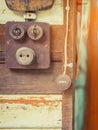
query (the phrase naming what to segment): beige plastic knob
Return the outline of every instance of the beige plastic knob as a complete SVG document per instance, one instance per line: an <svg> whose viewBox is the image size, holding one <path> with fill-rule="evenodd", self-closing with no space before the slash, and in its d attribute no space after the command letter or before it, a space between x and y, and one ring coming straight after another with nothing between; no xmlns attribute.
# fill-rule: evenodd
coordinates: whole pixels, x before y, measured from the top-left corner
<svg viewBox="0 0 98 130"><path fill-rule="evenodd" d="M16 58L17 62L21 65L31 65L29 64L33 63L35 57L35 53L34 50L30 49L32 48L23 47L21 48L19 48L16 53Z"/></svg>
<svg viewBox="0 0 98 130"><path fill-rule="evenodd" d="M31 38L32 40L36 40L34 41L41 39L43 35L43 30L40 26L36 25L32 25L28 28L27 33L30 39Z"/></svg>

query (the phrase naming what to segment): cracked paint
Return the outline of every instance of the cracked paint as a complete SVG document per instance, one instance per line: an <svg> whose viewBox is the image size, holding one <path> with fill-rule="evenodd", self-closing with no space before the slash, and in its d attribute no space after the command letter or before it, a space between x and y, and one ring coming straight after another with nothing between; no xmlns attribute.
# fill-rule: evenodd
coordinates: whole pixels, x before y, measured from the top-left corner
<svg viewBox="0 0 98 130"><path fill-rule="evenodd" d="M24 129L28 128L32 129L33 128L53 128L62 128L62 96L60 95L0 95L0 128L26 128Z"/></svg>

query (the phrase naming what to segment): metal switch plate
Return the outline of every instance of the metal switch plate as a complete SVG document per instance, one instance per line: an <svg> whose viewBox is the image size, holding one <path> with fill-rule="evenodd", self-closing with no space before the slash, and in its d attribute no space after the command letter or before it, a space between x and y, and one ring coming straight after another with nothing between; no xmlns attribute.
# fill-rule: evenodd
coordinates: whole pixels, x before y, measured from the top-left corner
<svg viewBox="0 0 98 130"><path fill-rule="evenodd" d="M8 22L6 25L6 38L5 57L6 62L5 62L7 67L11 69L45 69L49 68L50 64L50 28L49 24L45 23L25 22Z"/></svg>
<svg viewBox="0 0 98 130"><path fill-rule="evenodd" d="M16 11L34 11L45 10L51 8L54 2L54 0L5 0L7 5L9 9Z"/></svg>

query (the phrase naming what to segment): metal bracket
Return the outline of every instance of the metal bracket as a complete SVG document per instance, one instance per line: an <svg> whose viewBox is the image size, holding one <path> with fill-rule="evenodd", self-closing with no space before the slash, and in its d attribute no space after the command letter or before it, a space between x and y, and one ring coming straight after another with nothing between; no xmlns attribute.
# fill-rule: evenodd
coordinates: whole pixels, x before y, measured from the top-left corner
<svg viewBox="0 0 98 130"><path fill-rule="evenodd" d="M33 19L33 21L37 19L37 15L36 12L25 12L24 17L24 19L28 21L32 21Z"/></svg>

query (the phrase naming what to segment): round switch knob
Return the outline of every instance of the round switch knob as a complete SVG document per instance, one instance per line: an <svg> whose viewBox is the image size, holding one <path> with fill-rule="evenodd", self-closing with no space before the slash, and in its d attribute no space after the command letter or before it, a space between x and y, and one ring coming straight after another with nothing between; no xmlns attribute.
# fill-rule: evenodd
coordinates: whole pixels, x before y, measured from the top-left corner
<svg viewBox="0 0 98 130"><path fill-rule="evenodd" d="M32 48L23 47L21 48L19 48L16 53L16 58L17 62L21 65L31 65L29 64L33 63L35 57L35 53L34 50L30 49Z"/></svg>
<svg viewBox="0 0 98 130"><path fill-rule="evenodd" d="M23 26L19 25L15 25L17 24L13 25L12 25L9 31L10 36L14 39L17 40L19 40L23 38L25 34L25 30Z"/></svg>
<svg viewBox="0 0 98 130"><path fill-rule="evenodd" d="M31 38L33 40L40 40L38 39L42 38L43 34L43 30L40 26L36 25L33 25L29 27L27 33L30 39Z"/></svg>

